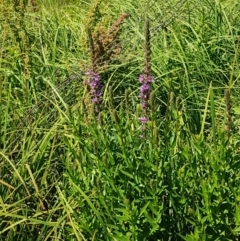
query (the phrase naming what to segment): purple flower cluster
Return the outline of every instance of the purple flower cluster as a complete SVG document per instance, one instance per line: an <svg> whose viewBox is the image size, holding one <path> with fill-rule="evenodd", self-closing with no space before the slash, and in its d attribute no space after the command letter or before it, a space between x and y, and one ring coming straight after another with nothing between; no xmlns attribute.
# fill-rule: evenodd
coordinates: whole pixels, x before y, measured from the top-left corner
<svg viewBox="0 0 240 241"><path fill-rule="evenodd" d="M141 74L139 78L139 82L142 84L140 88L140 96L142 107L143 109L147 109L148 105L148 103L150 95L150 85L154 80L153 76L146 76L145 74Z"/></svg>
<svg viewBox="0 0 240 241"><path fill-rule="evenodd" d="M152 76L148 76L145 74L141 74L139 78L139 82L142 84L140 88L140 96L142 108L145 110L145 114L146 112L148 107L148 103L150 96L151 91L150 84L154 81L154 77ZM141 117L140 116L139 121L143 123L147 123L148 119L145 117Z"/></svg>
<svg viewBox="0 0 240 241"><path fill-rule="evenodd" d="M145 117L139 117L138 119L141 123L146 124L148 121L149 120Z"/></svg>
<svg viewBox="0 0 240 241"><path fill-rule="evenodd" d="M91 70L90 70L86 72L87 82L90 88L90 92L92 99L92 103L96 105L98 108L102 101L102 84L100 80L100 75Z"/></svg>

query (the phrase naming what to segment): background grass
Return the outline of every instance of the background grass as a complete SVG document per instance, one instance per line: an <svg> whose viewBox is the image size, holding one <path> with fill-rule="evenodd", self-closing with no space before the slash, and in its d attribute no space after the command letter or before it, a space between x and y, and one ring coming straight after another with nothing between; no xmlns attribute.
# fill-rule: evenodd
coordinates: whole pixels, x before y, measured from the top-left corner
<svg viewBox="0 0 240 241"><path fill-rule="evenodd" d="M131 1L59 1L13 1L1 0L0 7L0 179L0 240L157 240L238 240L240 231L239 146L239 60L240 6L237 0L215 1L176 1ZM85 27L90 26L93 32L107 31L124 11L131 16L123 22L120 38L123 50L99 70L104 86L102 110L98 119L93 115L85 94L84 74L91 64ZM155 78L150 100L150 120L147 125L142 125L138 120L142 113L139 97L139 85L138 78L144 67L144 21L148 15L151 26L152 74ZM230 99L223 94L226 89L230 94ZM226 125L231 125L231 131L227 131Z"/></svg>

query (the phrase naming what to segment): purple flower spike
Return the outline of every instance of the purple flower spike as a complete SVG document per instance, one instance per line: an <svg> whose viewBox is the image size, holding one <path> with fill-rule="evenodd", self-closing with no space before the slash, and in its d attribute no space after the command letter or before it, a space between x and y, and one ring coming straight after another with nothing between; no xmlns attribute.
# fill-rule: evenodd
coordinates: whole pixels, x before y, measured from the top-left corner
<svg viewBox="0 0 240 241"><path fill-rule="evenodd" d="M139 82L142 83L150 83L154 82L154 77L152 76L146 76L145 74L141 74L139 77Z"/></svg>
<svg viewBox="0 0 240 241"><path fill-rule="evenodd" d="M148 83L144 83L140 88L140 94L147 94L148 90L149 92L150 86Z"/></svg>
<svg viewBox="0 0 240 241"><path fill-rule="evenodd" d="M88 84L90 88L90 92L92 100L92 104L93 102L96 106L96 110L99 110L99 106L102 102L102 84L100 80L100 75L91 70L90 70L88 71L87 71L85 75L86 75L87 79L87 84Z"/></svg>
<svg viewBox="0 0 240 241"><path fill-rule="evenodd" d="M143 109L147 109L147 103L144 101L143 100L141 104Z"/></svg>
<svg viewBox="0 0 240 241"><path fill-rule="evenodd" d="M155 82L154 81L154 77L153 76L149 76L148 78L148 82L151 83Z"/></svg>
<svg viewBox="0 0 240 241"><path fill-rule="evenodd" d="M153 81L154 83L154 77L152 76L148 76L145 74L141 74L139 77L139 82L142 84L140 88L140 93L139 98L140 96L142 108L146 110L148 106L148 102L150 97L150 85Z"/></svg>
<svg viewBox="0 0 240 241"><path fill-rule="evenodd" d="M142 83L144 82L144 75L142 73L139 77L139 82Z"/></svg>
<svg viewBox="0 0 240 241"><path fill-rule="evenodd" d="M145 117L141 117L137 119L142 123L145 124L148 122L148 119Z"/></svg>

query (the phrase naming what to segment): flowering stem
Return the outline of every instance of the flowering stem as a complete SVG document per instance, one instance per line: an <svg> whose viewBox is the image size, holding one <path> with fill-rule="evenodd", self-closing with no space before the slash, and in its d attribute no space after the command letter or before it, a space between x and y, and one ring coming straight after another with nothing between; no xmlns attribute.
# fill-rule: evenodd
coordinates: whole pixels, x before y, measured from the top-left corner
<svg viewBox="0 0 240 241"><path fill-rule="evenodd" d="M149 102L151 90L151 84L154 80L153 76L150 75L151 67L151 52L150 39L151 41L150 34L150 25L149 20L147 17L145 24L145 43L144 48L145 58L144 69L144 73L140 75L139 80L140 84L141 82L140 92L140 96L141 103L144 113L144 117L140 117L139 120L141 122L144 124L147 123L148 119L147 120L149 106Z"/></svg>
<svg viewBox="0 0 240 241"><path fill-rule="evenodd" d="M100 75L92 70L86 71L87 83L90 89L90 93L92 102L94 104L94 108L95 114L98 114L100 111L100 109L102 101L102 84L100 80Z"/></svg>
<svg viewBox="0 0 240 241"><path fill-rule="evenodd" d="M141 74L139 78L139 82L141 83L140 92L140 97L139 95L141 102L142 108L144 111L144 115L146 116L139 118L139 120L140 122L145 123L147 122L147 114L149 106L149 102L151 90L151 84L154 80L153 76L148 76L147 78L145 74Z"/></svg>

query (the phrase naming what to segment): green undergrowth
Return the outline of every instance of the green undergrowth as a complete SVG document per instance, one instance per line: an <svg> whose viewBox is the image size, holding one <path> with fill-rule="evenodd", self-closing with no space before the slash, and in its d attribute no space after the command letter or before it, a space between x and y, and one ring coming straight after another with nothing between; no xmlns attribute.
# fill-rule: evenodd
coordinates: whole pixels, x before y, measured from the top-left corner
<svg viewBox="0 0 240 241"><path fill-rule="evenodd" d="M0 240L33 240L37 241L48 240L106 240L133 241L180 240L192 241L199 240L239 240L240 230L240 152L239 119L240 115L239 82L239 59L240 7L237 0L217 1L134 1L130 0L120 1L50 1L46 0L32 1L11 1L3 0L0 4L0 218ZM125 19L119 32L119 42L115 43L109 38L110 47L118 49L120 42L122 49L102 64L99 73L104 86L103 101L99 115L94 113L93 107L87 96L84 73L90 68L90 57L86 29L90 26L95 38L108 31L122 13L128 13L129 17ZM148 124L143 124L137 119L144 114L139 98L139 76L144 70L144 22L147 15L150 20L151 46L151 74L155 77L149 102Z"/></svg>

